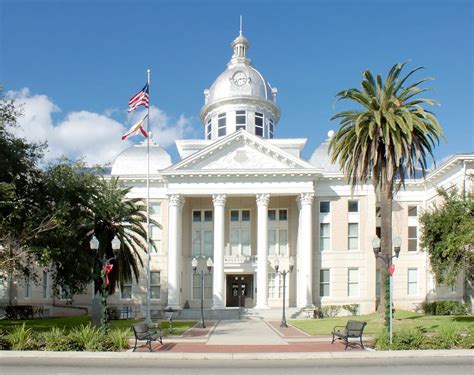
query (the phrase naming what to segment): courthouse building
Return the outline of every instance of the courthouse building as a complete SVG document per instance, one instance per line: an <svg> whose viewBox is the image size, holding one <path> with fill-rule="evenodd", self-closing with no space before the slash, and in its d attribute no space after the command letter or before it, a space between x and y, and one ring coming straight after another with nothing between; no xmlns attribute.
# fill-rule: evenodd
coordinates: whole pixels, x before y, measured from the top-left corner
<svg viewBox="0 0 474 375"><path fill-rule="evenodd" d="M328 154L329 132L327 140L317 147L307 161L301 157L306 138L278 138L280 110L276 100L277 91L251 63L248 57L249 42L241 33L232 43L233 53L227 67L204 93L204 104L200 113L203 126L203 139L175 141L180 160L173 161L168 153L155 142L150 141L150 202L153 218L162 224L162 229L153 226L150 235L157 248L151 256L151 310L199 308L201 296L200 273L193 273L191 262L196 257L199 270L205 270L204 307L217 310L241 307L259 310L282 306L283 278L274 268L287 269L293 261L294 269L286 276L285 291L286 304L297 309L330 305L357 304L362 315L375 311L380 292L381 272L385 267L373 254L372 241L380 226L374 191L370 184L351 189L337 164L332 163ZM439 199L436 189L456 187L462 191L473 191L474 153L451 156L428 173L426 178L407 179L405 188L396 195L393 207L393 235L402 239L400 257L394 261L394 304L396 308L416 310L424 300L443 299L462 300L465 292L462 275L455 286L435 285L426 252L420 248L419 214ZM111 173L132 188L129 197L146 198L147 141L122 151L113 163ZM116 306L132 306L143 316L146 302L146 255L142 255L145 262L140 282L126 285L108 300ZM45 272L43 284L18 287L17 302L52 306L53 296L48 292L49 280ZM92 285L88 294L73 297L73 305L89 307L92 299ZM208 274L206 264L210 257L213 262L212 272ZM59 297L54 304L61 305Z"/></svg>

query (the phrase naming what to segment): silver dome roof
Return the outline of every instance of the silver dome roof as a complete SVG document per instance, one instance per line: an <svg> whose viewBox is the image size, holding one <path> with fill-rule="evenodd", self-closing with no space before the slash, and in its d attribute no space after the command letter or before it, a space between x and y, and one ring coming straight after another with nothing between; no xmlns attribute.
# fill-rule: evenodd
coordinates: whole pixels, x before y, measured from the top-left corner
<svg viewBox="0 0 474 375"><path fill-rule="evenodd" d="M121 152L116 158L112 166L111 175L147 175L147 142L145 139L143 142L128 148ZM156 143L150 139L150 173L155 173L159 170L162 170L172 165L171 157L167 152Z"/></svg>
<svg viewBox="0 0 474 375"><path fill-rule="evenodd" d="M329 145L330 139L334 133L332 130L328 134L328 138L317 148L315 150L309 160L309 163L315 167L323 169L326 172L342 172L338 164L332 162L329 153Z"/></svg>

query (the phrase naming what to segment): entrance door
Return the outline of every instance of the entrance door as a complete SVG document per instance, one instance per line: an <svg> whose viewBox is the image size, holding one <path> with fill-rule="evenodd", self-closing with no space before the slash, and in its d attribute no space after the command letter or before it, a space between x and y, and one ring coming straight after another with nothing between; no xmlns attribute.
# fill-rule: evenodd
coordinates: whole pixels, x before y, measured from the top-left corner
<svg viewBox="0 0 474 375"><path fill-rule="evenodd" d="M245 307L246 303L246 299L253 298L253 275L247 275L238 274L234 275L227 275L226 280L227 287L226 294L227 295L226 302L226 307Z"/></svg>

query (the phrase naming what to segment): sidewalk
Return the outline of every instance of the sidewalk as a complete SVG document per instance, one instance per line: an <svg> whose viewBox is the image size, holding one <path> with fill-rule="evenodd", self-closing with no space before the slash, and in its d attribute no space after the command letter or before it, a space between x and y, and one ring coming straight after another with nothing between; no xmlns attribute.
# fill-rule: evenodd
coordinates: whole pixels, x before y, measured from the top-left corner
<svg viewBox="0 0 474 375"><path fill-rule="evenodd" d="M180 337L165 337L163 346L156 342L153 346L154 352L193 353L295 353L318 352L337 352L344 351L345 345L339 342L331 344L331 336L316 337L311 336L293 327L280 327L280 322L257 319L244 319L240 320L206 321L206 328L193 327ZM357 344L349 347L346 351L364 351ZM137 348L137 352L145 352L149 350L145 347Z"/></svg>

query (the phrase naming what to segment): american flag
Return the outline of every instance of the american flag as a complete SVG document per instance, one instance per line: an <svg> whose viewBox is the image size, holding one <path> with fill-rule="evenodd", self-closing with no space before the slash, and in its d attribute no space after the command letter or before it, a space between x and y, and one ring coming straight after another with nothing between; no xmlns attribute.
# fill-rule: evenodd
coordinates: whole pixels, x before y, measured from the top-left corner
<svg viewBox="0 0 474 375"><path fill-rule="evenodd" d="M148 82L144 87L129 100L129 107L128 111L129 113L133 111L138 107L142 105L144 105L147 109L149 106L149 87Z"/></svg>
<svg viewBox="0 0 474 375"><path fill-rule="evenodd" d="M131 136L138 134L140 134L146 138L147 136L148 138L148 134L143 127L143 122L144 124L145 119L147 119L148 115L145 115L145 117L136 123L122 136L122 140L124 140Z"/></svg>

